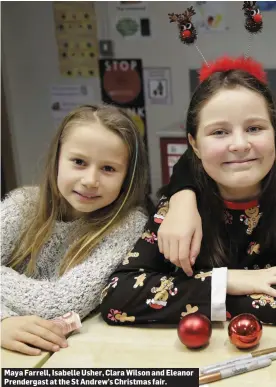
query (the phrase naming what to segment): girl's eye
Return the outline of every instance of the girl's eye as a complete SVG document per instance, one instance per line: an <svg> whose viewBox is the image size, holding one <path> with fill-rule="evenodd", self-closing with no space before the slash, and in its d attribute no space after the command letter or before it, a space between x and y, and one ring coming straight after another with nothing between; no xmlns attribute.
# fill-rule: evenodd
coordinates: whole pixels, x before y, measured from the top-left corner
<svg viewBox="0 0 276 387"><path fill-rule="evenodd" d="M227 133L225 132L227 131L222 130L217 130L211 134L217 136L221 136Z"/></svg>
<svg viewBox="0 0 276 387"><path fill-rule="evenodd" d="M104 171L109 172L114 172L115 170L113 167L109 166L104 166L103 169Z"/></svg>
<svg viewBox="0 0 276 387"><path fill-rule="evenodd" d="M250 132L254 132L252 133L258 132L262 129L261 128L252 126L253 127L249 127L248 130Z"/></svg>
<svg viewBox="0 0 276 387"><path fill-rule="evenodd" d="M84 166L85 164L85 162L81 159L74 159L72 160L74 164L80 166Z"/></svg>

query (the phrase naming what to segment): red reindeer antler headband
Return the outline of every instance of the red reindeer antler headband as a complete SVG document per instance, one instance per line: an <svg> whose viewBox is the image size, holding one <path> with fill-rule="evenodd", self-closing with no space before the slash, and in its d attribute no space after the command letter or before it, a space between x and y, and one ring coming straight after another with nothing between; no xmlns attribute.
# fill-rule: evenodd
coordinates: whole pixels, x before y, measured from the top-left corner
<svg viewBox="0 0 276 387"><path fill-rule="evenodd" d="M263 83L267 83L267 77L262 65L253 59L246 56L235 58L228 56L224 56L219 58L213 62L208 63L195 43L197 39L197 32L192 20L192 16L196 14L195 10L190 6L183 14L175 14L173 13L169 14L169 18L170 22L177 22L179 31L179 38L182 43L189 45L194 44L205 62L202 67L199 73L199 80L202 82L215 72L226 72L232 70L240 70L249 73ZM245 28L251 34L251 38L255 34L262 31L263 23L260 11L255 2L245 1L243 5L244 14L246 18L245 23Z"/></svg>

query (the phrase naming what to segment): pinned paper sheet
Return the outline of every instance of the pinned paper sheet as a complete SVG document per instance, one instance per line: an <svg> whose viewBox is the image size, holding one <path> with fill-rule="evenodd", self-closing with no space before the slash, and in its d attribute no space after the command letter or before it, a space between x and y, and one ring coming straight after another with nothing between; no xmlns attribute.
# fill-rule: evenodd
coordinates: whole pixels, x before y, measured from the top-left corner
<svg viewBox="0 0 276 387"><path fill-rule="evenodd" d="M140 39L151 38L152 34L151 25L151 20L149 15L149 11L148 2L140 1L121 1L119 2L109 2L109 14L110 24L113 29L112 34L115 38L122 39Z"/></svg>
<svg viewBox="0 0 276 387"><path fill-rule="evenodd" d="M82 84L76 85L53 85L51 88L51 114L53 118L55 126L56 127L60 124L63 118L71 111L77 107L84 104L91 104L94 98L92 87L90 85Z"/></svg>
<svg viewBox="0 0 276 387"><path fill-rule="evenodd" d="M196 15L193 18L195 26L198 32L218 32L227 30L228 28L226 24L226 20L225 16L227 12L227 2L223 2L221 1L217 2L209 1L196 1L195 4Z"/></svg>

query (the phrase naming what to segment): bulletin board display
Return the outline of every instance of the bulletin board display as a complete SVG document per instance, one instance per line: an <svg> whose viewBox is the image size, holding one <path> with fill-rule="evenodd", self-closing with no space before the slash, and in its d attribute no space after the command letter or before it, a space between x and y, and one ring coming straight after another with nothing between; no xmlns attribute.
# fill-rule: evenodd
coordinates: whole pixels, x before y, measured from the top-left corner
<svg viewBox="0 0 276 387"><path fill-rule="evenodd" d="M98 76L98 45L97 32L96 15L94 6L94 2L77 1L55 1L53 5L56 39L58 52L60 75L72 78L77 77L93 77Z"/></svg>
<svg viewBox="0 0 276 387"><path fill-rule="evenodd" d="M182 155L187 149L187 138L172 138L166 137L160 139L161 164L162 170L162 185L168 184L173 171L174 166Z"/></svg>

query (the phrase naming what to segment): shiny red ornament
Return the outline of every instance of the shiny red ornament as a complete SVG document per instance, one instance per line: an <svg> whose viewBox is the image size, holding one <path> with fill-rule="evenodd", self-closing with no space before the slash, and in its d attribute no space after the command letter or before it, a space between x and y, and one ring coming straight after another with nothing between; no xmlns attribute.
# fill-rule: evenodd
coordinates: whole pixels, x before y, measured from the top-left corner
<svg viewBox="0 0 276 387"><path fill-rule="evenodd" d="M267 76L261 64L251 58L241 57L236 58L232 57L224 56L219 58L213 62L209 62L208 64L204 63L199 73L199 79L201 83L214 73L219 72L226 72L232 70L240 70L248 73L263 83L267 84Z"/></svg>
<svg viewBox="0 0 276 387"><path fill-rule="evenodd" d="M178 328L178 336L181 342L189 348L198 348L203 346L208 343L212 333L212 326L210 320L205 316L199 313L193 313L185 316L183 318L179 323Z"/></svg>
<svg viewBox="0 0 276 387"><path fill-rule="evenodd" d="M257 345L261 339L262 333L262 325L260 321L253 315L248 313L244 313L236 316L230 321L228 328L228 333L230 341L238 348L251 348Z"/></svg>

